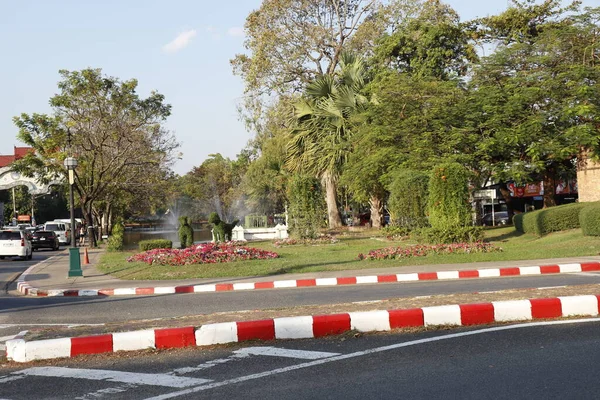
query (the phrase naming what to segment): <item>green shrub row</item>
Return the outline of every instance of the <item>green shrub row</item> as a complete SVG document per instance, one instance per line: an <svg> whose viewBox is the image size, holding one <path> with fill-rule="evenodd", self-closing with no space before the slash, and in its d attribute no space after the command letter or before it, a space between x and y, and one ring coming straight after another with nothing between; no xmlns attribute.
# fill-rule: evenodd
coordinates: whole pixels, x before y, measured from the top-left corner
<svg viewBox="0 0 600 400"><path fill-rule="evenodd" d="M154 249L168 249L172 248L172 242L171 240L163 239L155 239L151 240L144 240L139 242L139 250L142 251L146 251Z"/></svg>
<svg viewBox="0 0 600 400"><path fill-rule="evenodd" d="M416 240L420 243L440 244L461 243L470 243L482 241L484 237L483 227L479 226L459 226L451 228L424 228L413 230L411 233L411 238Z"/></svg>
<svg viewBox="0 0 600 400"><path fill-rule="evenodd" d="M542 236L552 232L581 228L582 214L583 210L599 204L597 203L573 203L515 215L513 221L516 230L522 233L532 233L538 236ZM592 216L593 211L589 218L591 221L587 226L593 225L594 220ZM589 231L593 231L592 227Z"/></svg>
<svg viewBox="0 0 600 400"><path fill-rule="evenodd" d="M589 203L580 213L579 218L581 228L584 236L600 236L600 202L593 203Z"/></svg>

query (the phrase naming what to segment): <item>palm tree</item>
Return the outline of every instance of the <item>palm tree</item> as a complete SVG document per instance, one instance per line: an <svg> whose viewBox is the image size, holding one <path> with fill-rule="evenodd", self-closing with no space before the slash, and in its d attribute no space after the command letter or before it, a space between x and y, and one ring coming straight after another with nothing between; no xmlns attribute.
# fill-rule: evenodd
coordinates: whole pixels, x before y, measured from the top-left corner
<svg viewBox="0 0 600 400"><path fill-rule="evenodd" d="M365 85L365 70L363 60L349 53L344 53L341 58L340 67L331 75L321 75L308 84L302 97L294 103L295 112L291 139L288 143L286 165L291 171L311 173L320 178L325 188L329 227L336 228L342 225L336 199L338 178L352 148L351 138L353 133L350 118L365 109L368 99L359 93Z"/></svg>

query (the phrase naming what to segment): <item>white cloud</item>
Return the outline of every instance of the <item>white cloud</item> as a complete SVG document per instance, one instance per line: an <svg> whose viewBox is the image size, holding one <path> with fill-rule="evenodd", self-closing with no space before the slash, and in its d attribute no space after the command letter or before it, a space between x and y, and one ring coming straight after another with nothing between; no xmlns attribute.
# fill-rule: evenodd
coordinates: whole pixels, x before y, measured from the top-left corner
<svg viewBox="0 0 600 400"><path fill-rule="evenodd" d="M244 35L244 28L240 27L231 27L233 28L229 28L228 33L229 36L236 37L243 37Z"/></svg>
<svg viewBox="0 0 600 400"><path fill-rule="evenodd" d="M174 53L186 47L197 34L196 30L192 29L181 33L173 40L167 44L162 47L163 51L167 53Z"/></svg>

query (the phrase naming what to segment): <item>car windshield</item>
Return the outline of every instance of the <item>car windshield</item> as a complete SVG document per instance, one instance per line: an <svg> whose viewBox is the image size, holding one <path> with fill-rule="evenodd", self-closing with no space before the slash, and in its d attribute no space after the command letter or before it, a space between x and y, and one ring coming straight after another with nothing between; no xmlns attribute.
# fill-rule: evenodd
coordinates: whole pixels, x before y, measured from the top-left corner
<svg viewBox="0 0 600 400"><path fill-rule="evenodd" d="M62 230L64 229L61 229L60 225L56 224L47 224L46 226L46 230L57 231Z"/></svg>
<svg viewBox="0 0 600 400"><path fill-rule="evenodd" d="M20 232L14 231L4 231L0 232L0 240L19 240L21 239L21 235Z"/></svg>

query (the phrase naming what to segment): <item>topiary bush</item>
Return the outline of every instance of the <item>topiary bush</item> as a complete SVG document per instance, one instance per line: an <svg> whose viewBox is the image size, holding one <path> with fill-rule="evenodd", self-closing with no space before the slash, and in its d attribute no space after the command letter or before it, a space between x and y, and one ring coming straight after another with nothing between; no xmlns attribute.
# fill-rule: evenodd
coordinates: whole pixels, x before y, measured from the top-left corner
<svg viewBox="0 0 600 400"><path fill-rule="evenodd" d="M111 234L108 239L108 245L107 247L109 251L119 251L123 250L124 242L124 225L122 219L117 219L114 225L113 225Z"/></svg>
<svg viewBox="0 0 600 400"><path fill-rule="evenodd" d="M289 207L288 211L289 217L288 221L291 236L300 239L316 239L319 235L319 230L323 222L326 218L326 211L323 193L319 180L313 177L307 176L297 175L291 178L288 188Z"/></svg>
<svg viewBox="0 0 600 400"><path fill-rule="evenodd" d="M532 233L538 236L542 236L552 232L580 228L580 212L588 205L585 203L573 203L569 204L547 208L531 212L525 213L522 218L522 228L524 233Z"/></svg>
<svg viewBox="0 0 600 400"><path fill-rule="evenodd" d="M593 203L588 203L581 211L579 215L579 220L582 231L585 236L600 236L600 202L595 202Z"/></svg>
<svg viewBox="0 0 600 400"><path fill-rule="evenodd" d="M171 249L172 247L172 242L171 240L163 239L155 239L151 240L146 240L140 241L138 245L141 252L146 251L154 249Z"/></svg>
<svg viewBox="0 0 600 400"><path fill-rule="evenodd" d="M521 233L524 233L523 218L525 214L521 213L517 214L516 213L513 217L513 222L512 220L515 230L516 230Z"/></svg>
<svg viewBox="0 0 600 400"><path fill-rule="evenodd" d="M209 215L208 221L213 225L213 235L216 242L221 242L230 241L232 237L232 231L239 221L235 220L231 223L227 223L221 220L218 213L214 212Z"/></svg>
<svg viewBox="0 0 600 400"><path fill-rule="evenodd" d="M401 170L395 177L389 189L390 192L388 206L392 225L411 229L420 228L428 226L427 211L429 176L423 172L411 170Z"/></svg>
<svg viewBox="0 0 600 400"><path fill-rule="evenodd" d="M185 216L181 216L178 220L179 220L179 224L178 235L180 241L180 245L182 249L189 247L193 245L193 229L189 217Z"/></svg>

